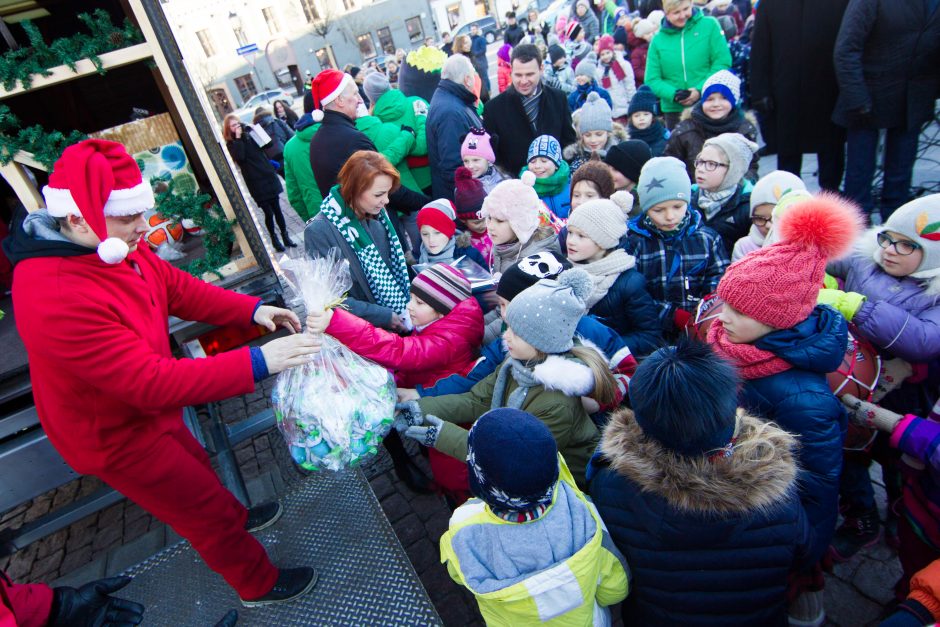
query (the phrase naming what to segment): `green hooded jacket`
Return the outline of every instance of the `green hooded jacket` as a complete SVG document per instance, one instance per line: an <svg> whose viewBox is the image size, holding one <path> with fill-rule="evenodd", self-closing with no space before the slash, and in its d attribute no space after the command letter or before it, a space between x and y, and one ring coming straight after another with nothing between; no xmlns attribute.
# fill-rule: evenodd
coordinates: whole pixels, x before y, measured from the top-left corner
<svg viewBox="0 0 940 627"><path fill-rule="evenodd" d="M304 222L314 217L318 212L323 199L315 180L310 161L310 141L321 124L313 124L298 130L295 134L285 145L283 151L286 191L288 199L291 205Z"/></svg>
<svg viewBox="0 0 940 627"><path fill-rule="evenodd" d="M391 123L385 123L375 115L368 115L357 118L355 122L356 127L372 141L378 152L382 153L393 165L399 172L401 185L415 191L421 192L407 163L407 158L414 145L416 137L412 132L402 129L402 125Z"/></svg>
<svg viewBox="0 0 940 627"><path fill-rule="evenodd" d="M397 89L392 89L383 94L374 104L373 115L379 118L382 122L406 126L415 130L415 140L414 145L408 155L409 159L409 168L418 187L414 191L421 191L431 186L430 168L426 165L427 160L426 122L427 118L428 104L425 100L417 96L408 97L401 91ZM417 162L425 165L416 165Z"/></svg>
<svg viewBox="0 0 940 627"><path fill-rule="evenodd" d="M661 109L664 113L674 113L682 111L684 107L673 100L676 90L696 88L700 93L706 80L719 70L731 68L731 55L718 21L713 17L705 16L697 9L682 29L675 29L664 17L662 29L653 37L648 49L645 82L660 99Z"/></svg>

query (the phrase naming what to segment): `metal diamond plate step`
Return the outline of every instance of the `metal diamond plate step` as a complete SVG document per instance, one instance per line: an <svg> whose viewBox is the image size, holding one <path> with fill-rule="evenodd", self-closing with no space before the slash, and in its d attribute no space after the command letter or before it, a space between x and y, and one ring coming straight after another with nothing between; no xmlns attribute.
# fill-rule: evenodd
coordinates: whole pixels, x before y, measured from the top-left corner
<svg viewBox="0 0 940 627"><path fill-rule="evenodd" d="M314 565L319 572L319 582L310 594L287 605L247 609L242 607L237 597L220 576L211 571L185 541L168 548L126 571L135 580L120 595L146 605L144 625L210 627L230 609L239 610L239 626L348 625L439 625L443 624L360 469L341 473L314 473L293 486L281 500L286 510L279 523L257 535L277 566Z"/></svg>

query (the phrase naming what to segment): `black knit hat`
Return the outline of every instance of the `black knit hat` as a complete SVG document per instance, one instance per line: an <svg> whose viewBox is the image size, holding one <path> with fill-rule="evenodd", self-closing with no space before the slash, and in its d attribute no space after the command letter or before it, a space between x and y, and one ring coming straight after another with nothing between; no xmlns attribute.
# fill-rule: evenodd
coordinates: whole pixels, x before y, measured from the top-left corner
<svg viewBox="0 0 940 627"><path fill-rule="evenodd" d="M519 260L506 269L500 277L496 290L497 295L510 301L521 292L543 279L556 279L562 271L571 267L571 263L561 255L553 251L542 251Z"/></svg>
<svg viewBox="0 0 940 627"><path fill-rule="evenodd" d="M548 52L551 62L554 65L558 61L566 57L566 52L559 44L553 44L549 47Z"/></svg>
<svg viewBox="0 0 940 627"><path fill-rule="evenodd" d="M659 100L649 87L648 85L644 85L637 89L637 90L630 103L628 111L628 116L638 112L649 112L656 116L658 109Z"/></svg>
<svg viewBox="0 0 940 627"><path fill-rule="evenodd" d="M303 99L303 109L305 113L312 113L316 107L314 103L312 92L309 88L304 92Z"/></svg>
<svg viewBox="0 0 940 627"><path fill-rule="evenodd" d="M625 177L634 183L638 182L643 165L653 157L650 148L645 142L639 140L627 140L611 147L604 158L605 163L618 171Z"/></svg>

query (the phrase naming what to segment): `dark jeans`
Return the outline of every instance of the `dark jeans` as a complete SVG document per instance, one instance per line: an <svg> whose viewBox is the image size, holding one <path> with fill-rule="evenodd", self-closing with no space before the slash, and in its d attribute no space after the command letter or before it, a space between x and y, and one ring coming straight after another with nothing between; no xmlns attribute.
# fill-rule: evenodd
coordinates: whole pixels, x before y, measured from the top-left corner
<svg viewBox="0 0 940 627"><path fill-rule="evenodd" d="M274 228L274 223L276 222L282 233L286 233L287 229L284 217L280 207L279 198L257 203L264 213L265 225L269 233L273 237L275 233Z"/></svg>
<svg viewBox="0 0 940 627"><path fill-rule="evenodd" d="M845 154L844 145L839 144L838 148L825 149L817 153L818 171L818 181L821 188L828 191L839 192L845 167ZM797 176L801 176L803 154L778 153L777 160L778 169L793 173Z"/></svg>
<svg viewBox="0 0 940 627"><path fill-rule="evenodd" d="M884 160L884 179L879 208L882 220L886 220L897 208L909 200L913 166L916 158L919 130L886 129ZM857 128L847 130L847 163L844 192L847 197L860 205L866 213L871 214L875 209L872 187L875 172L880 131L876 129Z"/></svg>

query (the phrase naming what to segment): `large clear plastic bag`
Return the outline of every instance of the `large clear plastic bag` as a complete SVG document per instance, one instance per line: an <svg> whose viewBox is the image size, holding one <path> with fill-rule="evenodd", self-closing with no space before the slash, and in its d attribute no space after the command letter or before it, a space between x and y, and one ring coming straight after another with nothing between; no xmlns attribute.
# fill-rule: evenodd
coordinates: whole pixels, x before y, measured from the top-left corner
<svg viewBox="0 0 940 627"><path fill-rule="evenodd" d="M386 369L357 355L332 337L324 334L321 351L304 364L281 373L276 380L272 398L277 423L286 440L294 461L305 469L314 470L324 469L337 470L356 465L375 454L378 446L389 431L393 421L397 390L393 379ZM339 305L352 284L348 261L332 254L320 259L286 259L280 263L286 279L302 298L308 312L323 311L328 307Z"/></svg>

